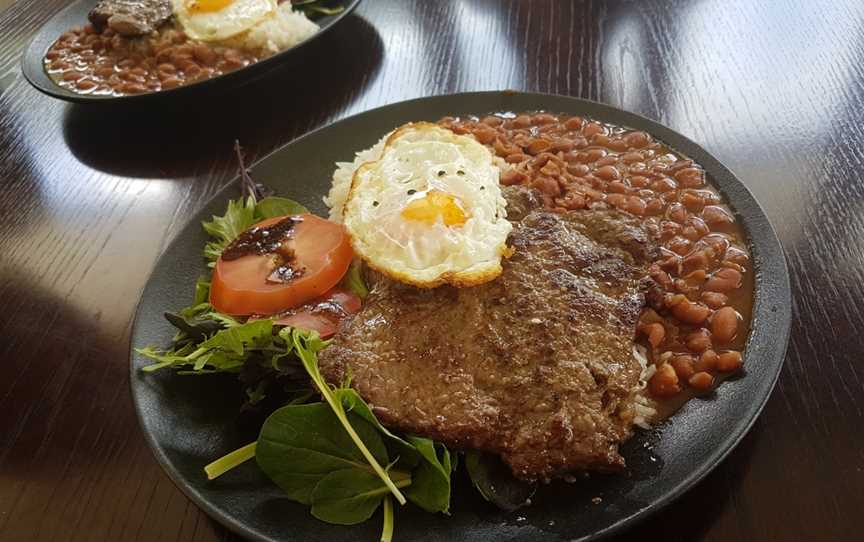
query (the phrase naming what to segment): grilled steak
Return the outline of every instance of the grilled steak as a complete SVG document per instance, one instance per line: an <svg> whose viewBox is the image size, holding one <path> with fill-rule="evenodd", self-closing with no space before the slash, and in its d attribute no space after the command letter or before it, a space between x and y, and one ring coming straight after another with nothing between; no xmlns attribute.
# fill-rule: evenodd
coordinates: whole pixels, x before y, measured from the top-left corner
<svg viewBox="0 0 864 542"><path fill-rule="evenodd" d="M349 322L345 322L331 345L319 354L324 377L336 384L347 376L384 424L414 434L431 437L455 448L478 449L500 454L516 476L525 480L546 479L580 469L613 470L625 466L617 445L630 435L634 413L634 391L642 370L632 354L635 326L643 304L652 244L637 220L620 212L591 210L557 214L541 210L539 201L527 188L505 188L509 217L515 224L508 243L516 249L497 280L472 288L417 289L377 275L370 277L371 292L362 310Z"/></svg>
<svg viewBox="0 0 864 542"><path fill-rule="evenodd" d="M101 31L108 27L121 35L131 37L145 35L154 31L172 16L172 8L169 0L101 0L90 12L88 18L97 30Z"/></svg>

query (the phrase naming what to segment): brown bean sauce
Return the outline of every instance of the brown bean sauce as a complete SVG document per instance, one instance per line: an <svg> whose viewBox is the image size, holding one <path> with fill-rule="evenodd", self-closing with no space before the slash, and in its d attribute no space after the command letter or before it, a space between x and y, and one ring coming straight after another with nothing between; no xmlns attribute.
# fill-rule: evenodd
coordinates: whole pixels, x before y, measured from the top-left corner
<svg viewBox="0 0 864 542"><path fill-rule="evenodd" d="M659 413L668 415L692 396L707 393L726 377L737 371L750 327L753 298L753 269L745 234L721 194L707 182L703 168L647 133L582 117L544 113L500 113L484 117L444 118L438 123L460 134L471 134L498 157L503 185L525 185L539 190L547 208L561 212L583 209L616 208L641 218L660 244L659 254L649 269L654 284L637 328L637 341L647 349L649 361L658 368L649 383L649 391L658 401Z"/></svg>
<svg viewBox="0 0 864 542"><path fill-rule="evenodd" d="M67 31L50 47L44 59L45 70L58 85L79 94L122 96L167 90L218 76L252 64L260 60L257 56L239 49L212 45L192 40L171 20L150 35L132 38L122 37L109 28L100 32L90 24Z"/></svg>

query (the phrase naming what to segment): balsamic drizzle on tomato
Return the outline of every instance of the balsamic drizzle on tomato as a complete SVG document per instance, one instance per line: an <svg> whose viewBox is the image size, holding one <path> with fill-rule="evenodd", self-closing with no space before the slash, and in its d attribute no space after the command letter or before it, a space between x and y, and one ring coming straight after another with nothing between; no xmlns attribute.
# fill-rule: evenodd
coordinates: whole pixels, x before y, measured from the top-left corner
<svg viewBox="0 0 864 542"><path fill-rule="evenodd" d="M286 217L266 227L253 227L243 232L226 247L222 253L221 258L225 261L231 261L247 255L263 255L284 252L281 248L283 242L289 238L296 224L303 222L301 217ZM288 250L288 254L283 254L284 260L293 259L293 252Z"/></svg>
<svg viewBox="0 0 864 542"><path fill-rule="evenodd" d="M267 278L266 281L269 283L287 283L302 276L305 272L305 268L294 267L295 260L293 251L282 249L276 256L277 260L277 264L275 268Z"/></svg>

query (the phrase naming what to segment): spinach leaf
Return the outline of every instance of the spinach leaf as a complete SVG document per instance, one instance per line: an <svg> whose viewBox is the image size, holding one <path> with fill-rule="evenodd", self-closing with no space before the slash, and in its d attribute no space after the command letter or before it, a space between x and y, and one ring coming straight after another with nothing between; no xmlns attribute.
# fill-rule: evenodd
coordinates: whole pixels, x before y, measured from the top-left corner
<svg viewBox="0 0 864 542"><path fill-rule="evenodd" d="M389 490L375 474L367 471L339 470L328 474L317 484L312 494L312 515L320 520L335 524L348 525L356 524L368 520L386 497L390 494ZM405 480L396 479L397 486L411 482L410 477Z"/></svg>
<svg viewBox="0 0 864 542"><path fill-rule="evenodd" d="M334 397L342 403L344 409L359 416L371 424L386 437L386 443L392 455L397 458L399 467L407 470L416 467L420 461L420 455L412 444L392 433L379 422L370 408L354 389L343 387L333 391Z"/></svg>
<svg viewBox="0 0 864 542"><path fill-rule="evenodd" d="M203 229L216 240L208 242L205 246L204 255L209 262L210 267L214 266L216 261L226 247L241 233L255 223L255 212L256 204L253 196L245 199L230 200L225 215L221 216L213 216L211 221L202 222Z"/></svg>
<svg viewBox="0 0 864 542"><path fill-rule="evenodd" d="M255 206L255 214L256 222L262 220L279 216L304 214L310 212L304 206L290 199L276 196L271 196L261 199Z"/></svg>
<svg viewBox="0 0 864 542"><path fill-rule="evenodd" d="M529 503L529 500L536 490L536 485L519 480L514 477L508 467L496 455L474 451L470 451L465 453L465 464L470 477L474 485L484 498L501 508L508 511L513 511Z"/></svg>
<svg viewBox="0 0 864 542"><path fill-rule="evenodd" d="M448 512L450 497L450 474L454 469L451 463L451 455L444 445L425 438L409 436L404 439L396 435L380 424L369 407L356 391L350 388L339 388L332 393L341 400L347 411L358 415L374 426L386 437L385 442L400 469L412 472L413 483L405 490L405 495L408 499L429 512Z"/></svg>
<svg viewBox="0 0 864 542"><path fill-rule="evenodd" d="M416 437L408 437L409 441L423 458L418 467L412 472L412 483L405 491L407 498L428 512L438 512L449 513L451 486L450 476L452 469L449 452L444 445L426 438Z"/></svg>
<svg viewBox="0 0 864 542"><path fill-rule="evenodd" d="M268 417L261 429L256 452L256 459L261 470L293 499L304 504L312 504L312 493L318 483L326 476L335 471L348 470L355 473L365 473L377 476L356 444L342 426L330 406L324 403L283 406ZM376 460L386 464L388 457L381 436L373 426L358 416L348 413L347 418L366 448ZM379 485L386 488L379 480Z"/></svg>
<svg viewBox="0 0 864 542"><path fill-rule="evenodd" d="M313 382L342 425L374 471L387 487L400 504L405 504L406 499L385 470L381 467L380 463L366 447L363 441L354 429L349 420L341 400L335 398L331 389L321 375L318 367L317 352L326 347L328 343L321 340L317 332L304 332L296 329L284 328L279 334L287 343L290 336L298 356Z"/></svg>

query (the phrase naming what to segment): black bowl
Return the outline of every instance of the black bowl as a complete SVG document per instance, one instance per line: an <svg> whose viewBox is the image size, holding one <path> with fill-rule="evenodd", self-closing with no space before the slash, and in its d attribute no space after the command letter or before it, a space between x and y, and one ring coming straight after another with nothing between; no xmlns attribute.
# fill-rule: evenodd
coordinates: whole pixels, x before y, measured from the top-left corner
<svg viewBox="0 0 864 542"><path fill-rule="evenodd" d="M351 161L354 152L372 146L382 134L407 121L434 120L446 115L484 114L488 112L540 110L576 114L644 130L703 165L712 184L724 194L748 234L755 268L755 299L752 328L745 354L746 375L726 382L709 398L690 401L670 421L649 432L639 432L621 448L629 466L623 474L595 476L575 484L555 483L538 491L531 506L512 513L500 511L477 495L464 475L456 476L451 516L429 514L409 505L397 511L395 540L471 541L506 540L593 540L629 526L673 501L717 466L748 431L770 395L783 364L791 320L791 297L788 274L782 248L767 218L745 186L710 154L683 136L643 117L600 104L566 97L508 92L482 92L425 98L395 104L356 115L302 137L269 155L253 167L253 178L323 214L322 196L327 192L335 161ZM139 370L147 361L131 353L131 385L142 428L158 461L183 492L219 522L250 539L266 541L310 540L335 541L373 540L378 534L380 520L349 528L324 524L311 517L307 508L289 501L251 462L210 483L201 470L206 463L256 438L257 427L242 427L237 421L240 400L236 381L231 378L183 377L168 373L144 374ZM206 238L199 221L224 210L228 199L239 195L236 182L217 195L192 219L162 255L144 291L133 328L132 345L166 344L174 332L162 317L162 311L183 307L191 298L194 281L205 269L200 253Z"/></svg>
<svg viewBox="0 0 864 542"><path fill-rule="evenodd" d="M87 16L97 0L79 0L59 12L41 27L27 47L22 57L21 65L22 71L27 81L38 90L48 95L62 100L79 103L137 103L171 97L175 98L188 96L203 90L226 89L242 85L258 78L284 63L323 35L356 8L361 0L344 0L345 10L335 15L327 15L314 19L320 28L318 32L295 46L244 68L220 76L172 89L127 96L112 96L79 94L60 86L54 82L45 70L43 62L46 52L61 34L74 27L83 25L88 22Z"/></svg>

